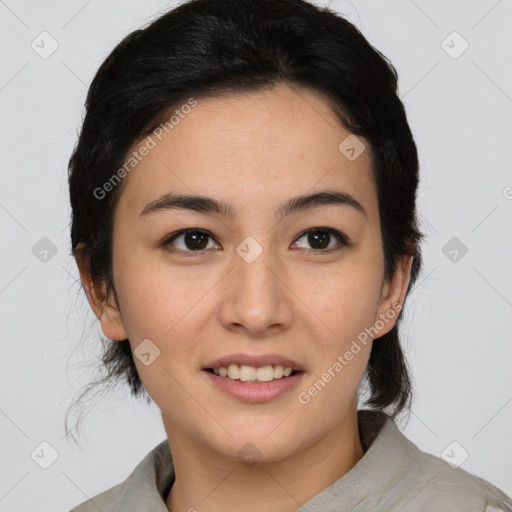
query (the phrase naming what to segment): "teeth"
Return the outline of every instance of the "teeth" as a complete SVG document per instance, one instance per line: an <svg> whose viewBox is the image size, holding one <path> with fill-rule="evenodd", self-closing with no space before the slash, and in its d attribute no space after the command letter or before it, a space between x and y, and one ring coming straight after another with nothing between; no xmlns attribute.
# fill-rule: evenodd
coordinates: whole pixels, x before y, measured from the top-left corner
<svg viewBox="0 0 512 512"><path fill-rule="evenodd" d="M245 382L253 380L256 380L257 373L260 369L257 370L256 368L248 366L240 366L239 369L238 373L239 377L240 380ZM229 372L228 370L228 376L232 377ZM231 366L236 366L234 365L230 365L229 368L231 368ZM236 371L235 374L237 373Z"/></svg>
<svg viewBox="0 0 512 512"><path fill-rule="evenodd" d="M228 377L231 379L235 379L235 380L240 378L240 370L239 366L234 364L230 364L228 367L227 372L228 370Z"/></svg>
<svg viewBox="0 0 512 512"><path fill-rule="evenodd" d="M274 379L274 370L272 366L271 365L267 365L267 366L257 368L255 378L259 381L268 382Z"/></svg>
<svg viewBox="0 0 512 512"><path fill-rule="evenodd" d="M274 377L275 379L282 378L284 374L284 369L282 365L278 365L274 366Z"/></svg>
<svg viewBox="0 0 512 512"><path fill-rule="evenodd" d="M293 371L291 367L284 367L281 365L268 365L256 368L256 367L244 365L231 364L227 367L221 367L214 369L214 374L223 377L227 377L234 380L240 380L244 382L252 382L256 381L263 382L267 382L284 377L290 376Z"/></svg>

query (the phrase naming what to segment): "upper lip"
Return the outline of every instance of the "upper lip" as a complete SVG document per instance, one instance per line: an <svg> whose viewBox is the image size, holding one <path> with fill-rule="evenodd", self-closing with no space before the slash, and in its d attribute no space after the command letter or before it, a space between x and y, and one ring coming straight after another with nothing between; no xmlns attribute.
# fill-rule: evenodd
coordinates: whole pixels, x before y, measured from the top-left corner
<svg viewBox="0 0 512 512"><path fill-rule="evenodd" d="M235 353L235 354L227 355L207 363L204 367L204 369L216 369L220 367L227 367L231 364L243 365L257 367L269 365L281 365L284 367L289 367L296 371L304 371L304 367L297 362L287 357L277 354L248 355L250 354Z"/></svg>

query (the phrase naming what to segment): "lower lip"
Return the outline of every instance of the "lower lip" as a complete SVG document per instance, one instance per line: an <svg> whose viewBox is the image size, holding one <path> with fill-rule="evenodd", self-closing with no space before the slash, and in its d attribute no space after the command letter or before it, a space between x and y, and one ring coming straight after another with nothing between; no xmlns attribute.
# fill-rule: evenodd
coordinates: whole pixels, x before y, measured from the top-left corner
<svg viewBox="0 0 512 512"><path fill-rule="evenodd" d="M204 370L204 372L213 384L217 388L233 397L246 402L264 402L276 398L298 386L304 372L300 372L292 376L276 379L269 382L253 383L230 379L226 377L221 377Z"/></svg>

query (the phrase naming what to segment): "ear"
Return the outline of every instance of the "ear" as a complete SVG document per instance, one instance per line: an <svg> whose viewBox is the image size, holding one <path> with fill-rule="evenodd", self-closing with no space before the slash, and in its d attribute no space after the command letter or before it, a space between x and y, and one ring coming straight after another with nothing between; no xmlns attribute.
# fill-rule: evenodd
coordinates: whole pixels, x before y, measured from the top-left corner
<svg viewBox="0 0 512 512"><path fill-rule="evenodd" d="M395 325L402 307L410 280L413 257L412 255L402 255L397 262L397 267L391 281L386 280L383 286L382 293L377 316L374 323L374 328L377 332L374 338L378 338L389 332Z"/></svg>
<svg viewBox="0 0 512 512"><path fill-rule="evenodd" d="M106 296L106 283L96 283L91 275L89 258L86 254L82 243L76 248L74 256L79 270L81 281L86 293L90 305L95 315L100 321L103 333L110 339L114 341L120 341L128 338L122 319L121 313L114 298Z"/></svg>

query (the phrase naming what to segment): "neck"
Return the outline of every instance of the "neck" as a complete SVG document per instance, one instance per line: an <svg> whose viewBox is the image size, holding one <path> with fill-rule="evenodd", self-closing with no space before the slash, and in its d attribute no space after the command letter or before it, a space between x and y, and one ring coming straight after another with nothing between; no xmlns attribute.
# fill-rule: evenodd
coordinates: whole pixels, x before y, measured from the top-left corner
<svg viewBox="0 0 512 512"><path fill-rule="evenodd" d="M202 446L185 435L181 435L164 420L168 438L172 440L172 454L175 472L175 481L166 500L166 505L170 512L202 510L206 509L211 512L237 510L243 510L247 512L258 512L265 508L276 512L292 512L321 492L353 468L365 453L360 441L356 410L352 415L330 430L327 435L281 461L257 462L252 465L226 457L207 446Z"/></svg>

